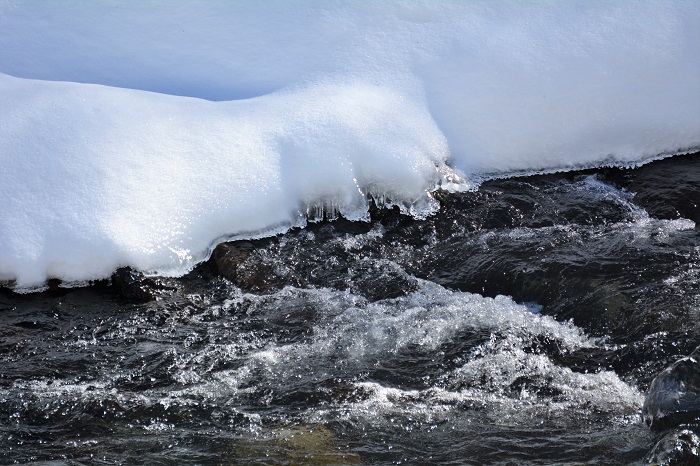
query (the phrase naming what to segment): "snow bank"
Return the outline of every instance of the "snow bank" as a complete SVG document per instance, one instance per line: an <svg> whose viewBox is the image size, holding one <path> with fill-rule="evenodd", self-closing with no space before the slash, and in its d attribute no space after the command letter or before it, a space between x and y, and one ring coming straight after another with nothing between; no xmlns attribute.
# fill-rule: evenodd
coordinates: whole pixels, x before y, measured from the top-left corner
<svg viewBox="0 0 700 466"><path fill-rule="evenodd" d="M385 196L413 212L428 212L431 205L425 192L458 176L472 185L484 177L612 164L627 165L700 147L700 3L694 1L554 2L326 2L66 2L0 1L0 279L15 280L18 289L41 286L48 277L77 281L106 277L117 267L127 265L152 273L180 274L205 257L213 243L225 237L263 235L303 223L305 212L329 208L355 219L365 216L365 195Z"/></svg>

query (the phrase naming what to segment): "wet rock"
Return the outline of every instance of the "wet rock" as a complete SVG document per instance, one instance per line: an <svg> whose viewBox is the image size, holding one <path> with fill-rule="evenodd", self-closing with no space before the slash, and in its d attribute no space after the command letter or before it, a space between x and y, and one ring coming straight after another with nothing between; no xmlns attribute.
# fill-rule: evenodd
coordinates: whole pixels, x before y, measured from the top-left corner
<svg viewBox="0 0 700 466"><path fill-rule="evenodd" d="M418 280L390 262L368 260L357 264L358 265L348 271L348 277L349 288L352 292L362 295L370 301L397 298L417 289L418 285Z"/></svg>
<svg viewBox="0 0 700 466"><path fill-rule="evenodd" d="M700 465L700 437L691 430L685 429L677 429L667 433L661 438L647 457L647 463L651 466L696 466Z"/></svg>
<svg viewBox="0 0 700 466"><path fill-rule="evenodd" d="M229 280L245 292L264 293L281 289L285 286L304 287L310 286L329 287L350 291L372 301L395 298L417 289L418 280L392 261L371 257L380 253L370 247L347 250L337 238L344 227L343 222L332 221L316 228L317 233L310 236L314 239L306 239L307 234L303 232L297 235L291 232L283 242L274 240L240 241L220 244L216 247L209 261L213 271Z"/></svg>
<svg viewBox="0 0 700 466"><path fill-rule="evenodd" d="M139 303L145 303L151 301L159 291L168 290L172 290L175 288L164 285L159 279L146 278L143 274L128 267L117 269L111 278L112 288L123 298L129 301Z"/></svg>
<svg viewBox="0 0 700 466"><path fill-rule="evenodd" d="M643 406L643 415L646 423L656 430L665 430L677 427L689 427L697 429L700 425L700 347L697 347L690 356L680 359L664 370L653 380Z"/></svg>
<svg viewBox="0 0 700 466"><path fill-rule="evenodd" d="M328 429L322 425L301 425L296 426L272 428L257 439L245 440L240 441L236 453L237 458L257 464L259 458L266 458L273 464L306 465L350 465L361 464L360 456L336 445L336 440Z"/></svg>
<svg viewBox="0 0 700 466"><path fill-rule="evenodd" d="M269 260L266 256L265 251L276 243L273 238L255 241L238 241L219 244L212 253L209 263L214 272L230 281L245 291L263 293L277 290L282 288L286 285L297 285L296 281L288 279L285 273L281 273L279 261Z"/></svg>
<svg viewBox="0 0 700 466"><path fill-rule="evenodd" d="M248 259L254 248L253 242L248 241L240 241L236 242L222 243L216 246L209 259L209 263L216 273L228 279L234 283L238 276L238 269L246 259Z"/></svg>
<svg viewBox="0 0 700 466"><path fill-rule="evenodd" d="M700 152L682 157L674 157L645 165L636 170L631 172L631 179L626 188L630 191L636 193L634 201L645 209L654 217L671 219L684 218L692 220L696 223L696 227L700 227L700 201L698 180L700 179Z"/></svg>

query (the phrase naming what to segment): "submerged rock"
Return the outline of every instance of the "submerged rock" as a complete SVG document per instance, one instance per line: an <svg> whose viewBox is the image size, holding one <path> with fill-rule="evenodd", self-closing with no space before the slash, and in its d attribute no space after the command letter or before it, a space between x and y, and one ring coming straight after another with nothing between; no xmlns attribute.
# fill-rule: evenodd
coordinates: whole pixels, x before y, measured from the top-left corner
<svg viewBox="0 0 700 466"><path fill-rule="evenodd" d="M680 359L664 370L652 381L649 391L643 406L643 415L646 422L655 430L665 430L677 427L689 427L697 429L700 425L700 347L697 347L690 356Z"/></svg>
<svg viewBox="0 0 700 466"><path fill-rule="evenodd" d="M272 428L269 432L264 432L260 439L240 440L236 453L237 460L248 460L254 464L262 464L258 458L266 458L265 464L312 465L352 465L361 464L361 459L358 454L347 451L339 446L331 431L323 425L302 425L296 426Z"/></svg>

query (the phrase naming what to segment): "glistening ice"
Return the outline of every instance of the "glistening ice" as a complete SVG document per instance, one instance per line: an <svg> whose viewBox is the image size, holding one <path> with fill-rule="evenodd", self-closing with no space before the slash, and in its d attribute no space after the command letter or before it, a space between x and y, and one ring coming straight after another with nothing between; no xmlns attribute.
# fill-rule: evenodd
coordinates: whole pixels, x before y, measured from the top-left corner
<svg viewBox="0 0 700 466"><path fill-rule="evenodd" d="M606 165L629 165L700 148L700 4L694 1L570 2L523 4L512 2L380 2L368 4L345 2L218 2L66 3L3 2L0 12L0 280L14 280L17 289L37 287L53 276L69 283L108 277L115 268L128 265L149 273L182 274L206 257L213 244L225 238L271 234L303 223L308 209L326 208L357 220L366 214L367 195L387 199L418 215L431 212L430 191L440 186L474 186L483 178Z"/></svg>

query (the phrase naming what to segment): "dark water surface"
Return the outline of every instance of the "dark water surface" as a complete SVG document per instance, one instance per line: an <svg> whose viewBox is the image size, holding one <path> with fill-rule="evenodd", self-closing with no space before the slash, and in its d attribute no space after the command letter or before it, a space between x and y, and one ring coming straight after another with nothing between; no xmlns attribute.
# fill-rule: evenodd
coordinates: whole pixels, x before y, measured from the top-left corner
<svg viewBox="0 0 700 466"><path fill-rule="evenodd" d="M700 404L693 396L694 358L653 386L662 400L643 411L654 415L654 430L643 421L642 408L653 378L700 344L700 154L658 161L633 170L608 169L491 181L472 193L436 193L442 211L426 220L415 220L390 209L374 209L372 223L320 222L275 238L219 245L209 262L182 279L147 278L123 269L111 282L78 289L53 288L41 294L19 295L2 288L0 295L0 462L61 465L116 464L698 464ZM683 419L664 401L676 387L683 391Z"/></svg>

